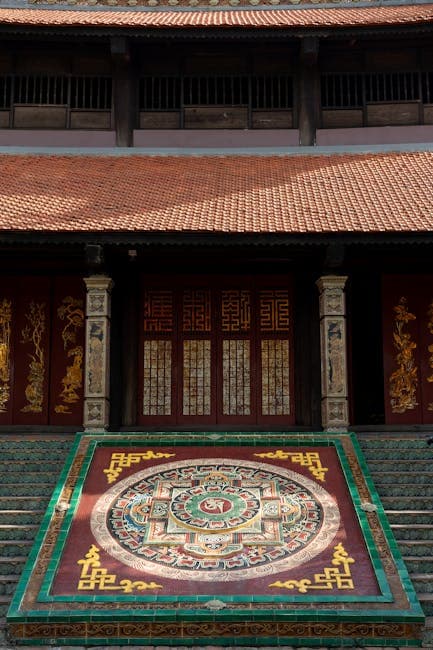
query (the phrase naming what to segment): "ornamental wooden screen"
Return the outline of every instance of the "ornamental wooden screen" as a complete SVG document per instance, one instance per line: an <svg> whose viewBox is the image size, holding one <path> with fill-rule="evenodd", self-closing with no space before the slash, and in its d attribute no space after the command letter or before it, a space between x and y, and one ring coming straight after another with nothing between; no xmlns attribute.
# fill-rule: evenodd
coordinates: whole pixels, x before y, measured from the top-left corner
<svg viewBox="0 0 433 650"><path fill-rule="evenodd" d="M80 426L82 422L83 400L84 309L85 289L81 279L36 277L10 278L0 277L0 424Z"/></svg>
<svg viewBox="0 0 433 650"><path fill-rule="evenodd" d="M145 425L180 424L185 425L218 424L294 424L291 301L291 290L287 277L253 278L244 276L240 279L188 278L166 279L148 277L143 279L141 329L139 423Z"/></svg>
<svg viewBox="0 0 433 650"><path fill-rule="evenodd" d="M383 324L386 422L390 424L400 424L433 423L433 276L386 276L383 281Z"/></svg>

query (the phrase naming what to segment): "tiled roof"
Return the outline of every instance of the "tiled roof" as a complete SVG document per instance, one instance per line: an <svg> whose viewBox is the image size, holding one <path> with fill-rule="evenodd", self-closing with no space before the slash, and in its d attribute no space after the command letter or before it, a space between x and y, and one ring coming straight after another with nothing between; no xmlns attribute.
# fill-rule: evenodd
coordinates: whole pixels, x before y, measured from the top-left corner
<svg viewBox="0 0 433 650"><path fill-rule="evenodd" d="M378 26L410 24L427 24L433 20L433 3L422 5L410 5L343 8L275 9L238 9L182 11L158 10L149 11L137 10L83 10L43 9L39 8L29 9L12 9L0 8L0 24L6 25L69 26L84 26L143 27L154 28L171 27L175 28L186 27L243 27L260 28L335 27Z"/></svg>
<svg viewBox="0 0 433 650"><path fill-rule="evenodd" d="M0 157L0 231L25 231L113 232L128 231L223 233L312 233L433 231L433 152L273 156L115 156L5 155Z"/></svg>

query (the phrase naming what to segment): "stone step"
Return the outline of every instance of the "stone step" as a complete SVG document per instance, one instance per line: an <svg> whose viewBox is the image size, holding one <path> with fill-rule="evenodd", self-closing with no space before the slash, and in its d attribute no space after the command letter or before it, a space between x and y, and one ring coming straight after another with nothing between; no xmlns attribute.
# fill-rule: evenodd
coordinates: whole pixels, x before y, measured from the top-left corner
<svg viewBox="0 0 433 650"><path fill-rule="evenodd" d="M383 438L385 437L370 438L360 436L358 439L359 444L363 450L372 450L376 452L378 450L399 449L408 448L417 449L415 448L431 449L427 443L430 436L430 433L429 435L417 437L409 437Z"/></svg>
<svg viewBox="0 0 433 650"><path fill-rule="evenodd" d="M375 483L378 485L390 484L394 486L403 484L418 485L427 485L433 489L433 471L428 471L412 472L408 469L406 472L398 471L390 471L372 472L372 476ZM405 493L403 489L401 493Z"/></svg>
<svg viewBox="0 0 433 650"><path fill-rule="evenodd" d="M0 473L3 474L10 475L15 473L17 474L33 472L47 472L51 473L54 472L59 474L64 464L63 460L50 460L46 459L38 461L31 458L27 461L23 460L19 461L15 460L7 460L9 461L1 460L0 463Z"/></svg>
<svg viewBox="0 0 433 650"><path fill-rule="evenodd" d="M391 528L396 539L405 541L412 540L418 540L429 541L433 544L433 524L415 523L409 526L406 524L391 524Z"/></svg>
<svg viewBox="0 0 433 650"><path fill-rule="evenodd" d="M419 461L432 462L433 455L433 451L431 448L419 449L410 449L406 448L401 450L386 450L388 449L380 450L363 450L363 453L368 463L378 461L388 462L387 461L401 462Z"/></svg>
<svg viewBox="0 0 433 650"><path fill-rule="evenodd" d="M433 483L417 484L413 482L399 483L393 483L391 479L387 482L381 482L377 480L377 475L372 477L380 497L404 498L407 497L420 497L429 499L430 506L431 508L431 500L433 497ZM406 481L412 477L406 475L405 479Z"/></svg>
<svg viewBox="0 0 433 650"><path fill-rule="evenodd" d="M28 554L33 544L33 540L29 539L24 540L0 540L0 556L5 558L14 557L25 555L29 555Z"/></svg>
<svg viewBox="0 0 433 650"><path fill-rule="evenodd" d="M27 524L40 523L45 510L0 510L0 525L15 524Z"/></svg>
<svg viewBox="0 0 433 650"><path fill-rule="evenodd" d="M400 551L403 556L410 556L415 558L420 557L428 556L433 557L433 540L412 540L398 540L398 544Z"/></svg>
<svg viewBox="0 0 433 650"><path fill-rule="evenodd" d="M0 573L3 574L15 575L19 576L22 571L28 555L19 555L21 556L0 557Z"/></svg>
<svg viewBox="0 0 433 650"><path fill-rule="evenodd" d="M0 497L9 497L12 493L14 499L18 496L26 497L34 495L35 489L35 483L29 483L24 484L20 483L11 483L4 485L0 485ZM55 481L38 482L37 487L38 497L50 497L54 488Z"/></svg>
<svg viewBox="0 0 433 650"><path fill-rule="evenodd" d="M367 463L371 472L380 471L397 471L407 473L411 473L414 471L424 471L428 472L433 470L433 458L423 459L375 459L368 459Z"/></svg>
<svg viewBox="0 0 433 650"><path fill-rule="evenodd" d="M27 524L23 525L17 524L10 525L6 524L7 525L0 525L0 540L33 540L35 536L40 524Z"/></svg>
<svg viewBox="0 0 433 650"><path fill-rule="evenodd" d="M433 504L433 500L431 497L417 496L391 496L381 495L381 500L384 507L386 509L397 511L402 510L407 510L411 506L418 508L420 510L429 510Z"/></svg>
<svg viewBox="0 0 433 650"><path fill-rule="evenodd" d="M49 502L50 498L49 496L16 496L15 495L8 497L0 497L0 510L5 512L9 510L16 510L18 511L22 509L28 511L45 511Z"/></svg>
<svg viewBox="0 0 433 650"><path fill-rule="evenodd" d="M15 575L0 575L0 594L5 595L12 596L16 589L18 580L19 580L19 576Z"/></svg>
<svg viewBox="0 0 433 650"><path fill-rule="evenodd" d="M36 487L40 483L49 483L53 486L56 482L58 476L54 476L52 472L38 471L40 472L27 472L29 473L20 472L5 474L7 473L0 474L0 485L4 485L9 486L10 483L19 483L23 484L26 483L31 484L34 492L35 485Z"/></svg>
<svg viewBox="0 0 433 650"><path fill-rule="evenodd" d="M408 571L411 576L414 573L433 573L433 554L429 556L403 556L403 560L405 563Z"/></svg>
<svg viewBox="0 0 433 650"><path fill-rule="evenodd" d="M417 593L417 596L425 615L431 617L429 616L433 616L433 593Z"/></svg>
<svg viewBox="0 0 433 650"><path fill-rule="evenodd" d="M390 523L391 524L404 524L412 526L414 524L428 524L433 522L433 510L387 510L386 508L385 512Z"/></svg>
<svg viewBox="0 0 433 650"><path fill-rule="evenodd" d="M411 580L417 594L433 594L433 575L425 574L411 574Z"/></svg>

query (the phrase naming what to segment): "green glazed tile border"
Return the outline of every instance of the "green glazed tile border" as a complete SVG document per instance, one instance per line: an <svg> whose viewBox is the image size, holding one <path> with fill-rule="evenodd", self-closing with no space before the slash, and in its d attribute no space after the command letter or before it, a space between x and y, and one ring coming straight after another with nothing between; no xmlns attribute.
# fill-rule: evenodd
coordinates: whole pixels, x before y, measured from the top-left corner
<svg viewBox="0 0 433 650"><path fill-rule="evenodd" d="M247 446L251 446L251 438L256 442L256 446L264 447L279 444L286 446L331 446L336 449L367 547L368 551L375 547L366 515L360 508L361 500L342 443L334 436L315 434L311 437L300 434L289 439L279 432L272 434L264 434L259 437L255 433L251 434L222 436L222 440L215 441L215 446L239 446L239 438ZM51 587L66 541L76 508L79 503L84 482L95 451L96 447L135 446L143 437L142 433L134 435L131 440L119 440L119 436L112 436L110 440L104 439L84 433L81 437L89 437L89 443L64 522L43 583L39 597L39 602L55 602L60 598L50 595ZM270 597L260 596L252 596L252 602L268 603L271 605L276 602L292 603L331 602L392 602L392 596L377 552L369 555L382 596L371 596L331 595L327 596L313 595L304 596L290 595ZM172 446L174 441L180 446L191 446L191 439L182 434L182 441L177 434L173 437L156 433L145 436L147 442L150 437L152 444ZM66 597L68 602L110 602L113 596L78 596ZM117 595L117 600L124 602L150 602L156 597L143 595L137 596ZM169 597L157 596L159 602L190 602L197 597L175 596ZM235 596L221 596L222 602L250 602L251 597ZM206 603L211 596L202 596L197 601ZM194 438L193 445L197 444Z"/></svg>
<svg viewBox="0 0 433 650"><path fill-rule="evenodd" d="M252 612L229 609L230 602L254 602L265 604L315 602L388 602L392 597L381 561L365 513L361 508L361 499L341 441L341 435L321 433L311 434L287 432L261 433L249 433L205 434L198 432L163 433L158 432L145 435L141 432L126 434L115 434L107 432L94 434L85 432L77 435L73 446L52 497L10 608L7 618L12 622L53 620L101 620L115 616L127 621L133 615L135 619L176 620L207 620L234 621L242 619L255 620L269 620L270 613L276 619L298 621L306 620L349 621L391 621L424 622L424 617L371 478L362 452L354 434L340 434L350 437L373 502L378 508L377 514L397 565L400 578L407 592L411 610L315 610L286 611L273 609ZM211 596L190 597L132 596L117 596L116 600L132 603L131 610L92 611L28 612L23 616L19 609L26 585L68 473L68 469L81 442L88 440L88 447L57 542L48 567L38 601L47 603L54 602L89 602L110 603L114 596L50 596L49 592L80 497L85 479L96 447L103 446L133 446L140 442L170 446L256 446L261 447L273 445L296 446L332 446L336 449L366 543L382 596L377 597L335 596L299 596L249 597L235 596L218 598L227 602L228 610L213 612L200 608L200 604L210 600ZM180 611L173 616L173 612L161 610L137 610L132 604L138 602L197 602L197 609ZM308 639L308 645L323 645L324 639ZM173 646L173 639L160 639L161 644ZM206 643L216 642L221 645L222 638L206 639ZM231 639L223 645L238 645L238 639ZM377 639L377 645L384 645L384 639ZM334 640L341 647L343 639L339 638ZM332 640L327 638L325 645L333 645ZM420 644L415 640L407 645L415 646ZM293 644L293 639L288 639L287 644ZM368 645L375 645L375 638ZM176 639L175 645L179 645L180 639ZM141 644L134 639L133 645ZM185 645L191 644L190 638ZM35 644L33 639L28 643Z"/></svg>

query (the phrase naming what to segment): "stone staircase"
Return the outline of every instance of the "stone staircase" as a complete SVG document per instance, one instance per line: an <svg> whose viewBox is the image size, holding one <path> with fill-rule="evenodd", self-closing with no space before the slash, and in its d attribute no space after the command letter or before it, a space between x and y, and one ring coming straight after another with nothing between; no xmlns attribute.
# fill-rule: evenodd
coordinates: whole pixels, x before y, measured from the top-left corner
<svg viewBox="0 0 433 650"><path fill-rule="evenodd" d="M371 435L358 438L389 521L422 607L427 618L423 641L424 647L433 648L433 447L428 446L426 436L402 436L387 438Z"/></svg>
<svg viewBox="0 0 433 650"><path fill-rule="evenodd" d="M433 447L428 447L425 436L390 436L363 434L359 439L394 533L399 545L427 619L423 642L424 647L433 648ZM38 437L34 436L1 436L0 441L0 649L8 648L4 632L5 616L12 596L54 487L73 441L73 436Z"/></svg>

